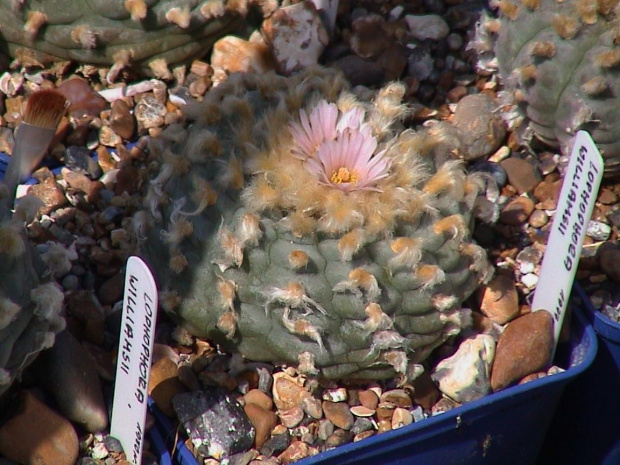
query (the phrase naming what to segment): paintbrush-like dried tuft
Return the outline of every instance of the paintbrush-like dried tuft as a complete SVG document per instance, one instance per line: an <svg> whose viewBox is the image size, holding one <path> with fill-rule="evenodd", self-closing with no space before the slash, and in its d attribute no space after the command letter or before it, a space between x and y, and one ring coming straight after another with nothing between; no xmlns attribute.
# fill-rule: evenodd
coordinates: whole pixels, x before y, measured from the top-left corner
<svg viewBox="0 0 620 465"><path fill-rule="evenodd" d="M563 14L559 14L553 18L552 22L552 26L558 35L564 39L569 40L574 38L577 34L579 30L579 22L576 18Z"/></svg>
<svg viewBox="0 0 620 465"><path fill-rule="evenodd" d="M596 76L582 84L581 88L588 96L593 97L601 95L609 90L609 84L606 78L602 76Z"/></svg>
<svg viewBox="0 0 620 465"><path fill-rule="evenodd" d="M124 4L126 11L130 13L132 21L139 22L146 17L147 13L147 6L144 0L126 0Z"/></svg>
<svg viewBox="0 0 620 465"><path fill-rule="evenodd" d="M530 10L536 10L540 8L541 4L541 0L521 0L521 2L524 6Z"/></svg>
<svg viewBox="0 0 620 465"><path fill-rule="evenodd" d="M555 45L550 41L537 41L533 43L531 52L533 56L544 58L552 58L555 54Z"/></svg>
<svg viewBox="0 0 620 465"><path fill-rule="evenodd" d="M602 52L596 56L596 60L600 67L608 69L614 68L620 65L620 50L613 49L615 50L611 50L604 52Z"/></svg>
<svg viewBox="0 0 620 465"><path fill-rule="evenodd" d="M519 13L519 6L507 0L502 0L497 5L501 12L507 17L512 20L515 20Z"/></svg>
<svg viewBox="0 0 620 465"><path fill-rule="evenodd" d="M576 9L577 13L581 19L585 24L595 24L598 19L598 6L595 1L589 0L578 0L576 3Z"/></svg>
<svg viewBox="0 0 620 465"><path fill-rule="evenodd" d="M33 126L49 129L56 129L69 104L66 98L60 93L51 89L45 89L32 94L28 100L25 112L23 116L23 122Z"/></svg>

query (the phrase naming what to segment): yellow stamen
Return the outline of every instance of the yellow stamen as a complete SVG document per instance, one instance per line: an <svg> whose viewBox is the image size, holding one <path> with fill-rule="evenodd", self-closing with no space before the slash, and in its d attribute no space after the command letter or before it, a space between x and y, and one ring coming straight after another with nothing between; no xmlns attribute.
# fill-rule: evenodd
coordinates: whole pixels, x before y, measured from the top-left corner
<svg viewBox="0 0 620 465"><path fill-rule="evenodd" d="M359 178L356 172L345 167L340 167L332 173L330 181L335 184L349 183L356 184Z"/></svg>

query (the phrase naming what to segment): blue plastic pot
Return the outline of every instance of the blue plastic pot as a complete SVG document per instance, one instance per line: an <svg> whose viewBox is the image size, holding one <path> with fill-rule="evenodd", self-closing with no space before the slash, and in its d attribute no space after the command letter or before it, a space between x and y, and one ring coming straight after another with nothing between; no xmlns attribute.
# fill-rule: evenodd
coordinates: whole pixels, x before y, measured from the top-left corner
<svg viewBox="0 0 620 465"><path fill-rule="evenodd" d="M157 408L152 398L148 398L148 406L149 410L155 419L155 425L149 430L148 434L151 444L151 450L159 459L159 465L199 465L196 459L192 453L187 447L184 442L186 436L182 433L177 435L177 430L163 412Z"/></svg>
<svg viewBox="0 0 620 465"><path fill-rule="evenodd" d="M364 464L379 465L414 464L419 465L478 464L525 465L535 463L548 428L565 387L592 365L597 351L596 335L592 327L582 315L578 314L571 324L571 342L558 346L555 363L567 368L565 372L506 389L443 414L429 418L400 429L377 435L356 443L351 443L297 462L300 465L329 465ZM197 465L196 460L176 451L172 462L184 465ZM159 424L160 432L165 437L175 437L176 431L163 429ZM156 419L170 422L161 413Z"/></svg>
<svg viewBox="0 0 620 465"><path fill-rule="evenodd" d="M555 463L569 464L616 465L620 463L620 324L609 319L593 307L591 301L579 285L575 284L573 294L576 299L574 305L579 307L591 322L598 337L599 349L593 364L573 383L566 388L541 453L539 465Z"/></svg>

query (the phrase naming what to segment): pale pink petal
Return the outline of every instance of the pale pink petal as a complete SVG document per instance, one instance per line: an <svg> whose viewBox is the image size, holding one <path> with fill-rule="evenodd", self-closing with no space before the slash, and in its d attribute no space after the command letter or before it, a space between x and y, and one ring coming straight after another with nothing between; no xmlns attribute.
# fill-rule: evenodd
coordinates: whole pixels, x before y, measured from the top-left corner
<svg viewBox="0 0 620 465"><path fill-rule="evenodd" d="M309 158L306 162L306 166L309 171L318 177L318 178L321 183L328 184L329 181L326 176L325 168L317 159L313 158Z"/></svg>
<svg viewBox="0 0 620 465"><path fill-rule="evenodd" d="M336 130L339 133L343 132L346 128L350 128L355 129L359 127L362 121L364 114L363 108L356 107L342 114L337 123Z"/></svg>
<svg viewBox="0 0 620 465"><path fill-rule="evenodd" d="M304 159L308 157L313 153L314 147L308 136L303 129L299 124L294 123L289 126L290 133L293 137L295 145L291 151L293 155L297 158Z"/></svg>
<svg viewBox="0 0 620 465"><path fill-rule="evenodd" d="M377 146L376 138L372 137L367 137L361 134L359 134L362 143L361 144L356 161L354 165L355 169L361 170L364 166L368 164Z"/></svg>
<svg viewBox="0 0 620 465"><path fill-rule="evenodd" d="M387 177L389 169L391 165L390 160L384 156L385 151L379 153L369 162L366 174L367 179L373 179L378 180Z"/></svg>
<svg viewBox="0 0 620 465"><path fill-rule="evenodd" d="M334 127L338 112L337 108L334 104L330 104L323 100L311 111L309 118L310 125L312 129L314 142L318 144L325 140L329 140L333 139L335 132L335 127ZM331 120L331 127L327 126Z"/></svg>
<svg viewBox="0 0 620 465"><path fill-rule="evenodd" d="M341 137L347 137L349 140L349 146L346 153L343 161L343 165L347 167L355 167L359 152L362 145L363 141L359 134L353 132L348 128L342 135Z"/></svg>
<svg viewBox="0 0 620 465"><path fill-rule="evenodd" d="M333 140L336 136L336 124L338 117L338 110L336 104L327 104L327 102L323 101L324 105L323 105L321 117L322 129L322 140Z"/></svg>

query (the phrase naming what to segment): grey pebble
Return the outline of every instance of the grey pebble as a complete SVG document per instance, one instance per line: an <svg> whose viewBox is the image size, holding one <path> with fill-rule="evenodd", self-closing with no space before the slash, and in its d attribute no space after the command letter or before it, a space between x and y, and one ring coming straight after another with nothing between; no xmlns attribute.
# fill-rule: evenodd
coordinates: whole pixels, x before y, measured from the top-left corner
<svg viewBox="0 0 620 465"><path fill-rule="evenodd" d="M84 147L76 146L69 146L65 151L63 160L66 167L72 171L85 175L91 179L98 179L102 174L102 169L98 164L91 156L91 151Z"/></svg>
<svg viewBox="0 0 620 465"><path fill-rule="evenodd" d="M418 46L410 52L408 59L407 73L409 77L413 77L421 81L428 79L434 70L434 60L428 47Z"/></svg>
<svg viewBox="0 0 620 465"><path fill-rule="evenodd" d="M218 388L206 388L205 390L177 394L172 401L174 410L197 449L198 453L216 458L246 451L251 447L255 436L254 428L246 415L240 403L223 390Z"/></svg>
<svg viewBox="0 0 620 465"><path fill-rule="evenodd" d="M351 429L351 432L355 435L363 432L368 431L374 428L373 423L369 418L363 417L356 417L354 424Z"/></svg>
<svg viewBox="0 0 620 465"><path fill-rule="evenodd" d="M104 209L97 217L99 223L103 224L107 224L112 223L121 218L123 214L122 210L115 206L111 206Z"/></svg>
<svg viewBox="0 0 620 465"><path fill-rule="evenodd" d="M248 465L252 461L257 458L258 454L257 450L252 449L243 453L235 454L227 458L228 465Z"/></svg>
<svg viewBox="0 0 620 465"><path fill-rule="evenodd" d="M612 225L616 227L620 227L620 208L616 210L611 212L606 215L606 218L610 221Z"/></svg>
<svg viewBox="0 0 620 465"><path fill-rule="evenodd" d="M588 224L586 231L586 235L597 241L604 241L608 239L611 234L611 227L604 223L599 221L591 220Z"/></svg>
<svg viewBox="0 0 620 465"><path fill-rule="evenodd" d="M326 439L324 446L325 450L337 447L344 444L351 442L352 438L351 432L340 429L338 429Z"/></svg>
<svg viewBox="0 0 620 465"><path fill-rule="evenodd" d="M108 423L108 414L95 364L89 354L85 351L80 343L67 329L57 334L55 343L52 348L44 352L40 358L41 365L37 373L41 383L54 397L60 411L69 419L79 424L90 432L98 432L104 430Z"/></svg>
<svg viewBox="0 0 620 465"><path fill-rule="evenodd" d="M104 437L103 441L108 451L112 453L119 453L123 452L123 448L121 443L117 438L108 435Z"/></svg>
<svg viewBox="0 0 620 465"><path fill-rule="evenodd" d="M332 434L333 434L335 428L333 423L330 420L324 419L319 422L319 426L317 436L318 436L320 440L325 441Z"/></svg>
<svg viewBox="0 0 620 465"><path fill-rule="evenodd" d="M67 274L62 280L62 288L68 291L70 290L74 290L78 289L79 285L79 278L73 274Z"/></svg>
<svg viewBox="0 0 620 465"><path fill-rule="evenodd" d="M503 167L499 164L494 162L488 161L481 161L477 162L469 168L469 172L475 172L486 173L490 174L497 183L499 187L504 187L507 181L507 176L506 172Z"/></svg>
<svg viewBox="0 0 620 465"><path fill-rule="evenodd" d="M260 450L261 455L269 456L276 455L285 450L290 444L291 438L287 431L286 433L278 434L273 436L264 443Z"/></svg>

